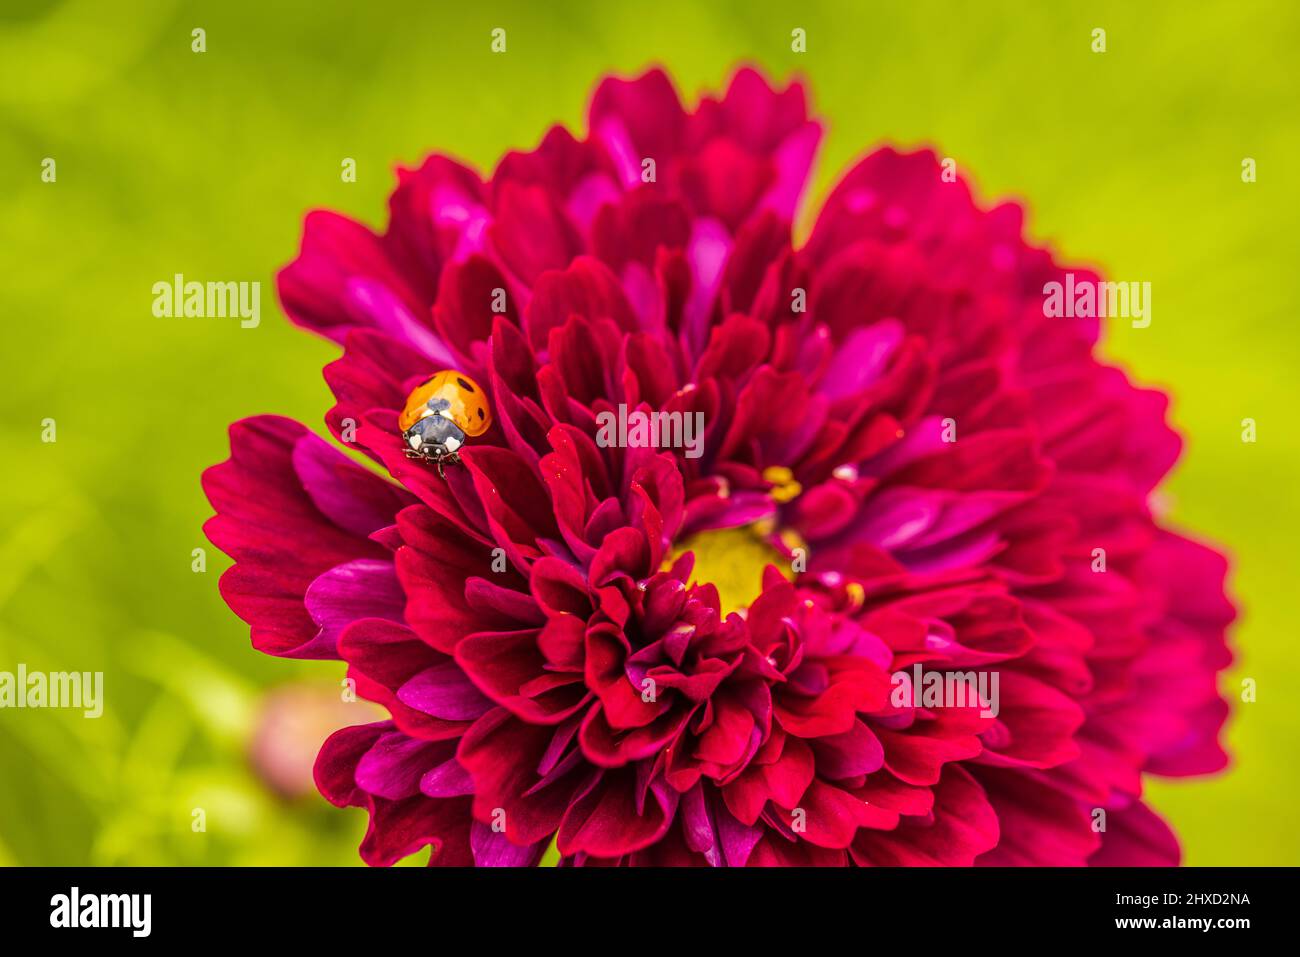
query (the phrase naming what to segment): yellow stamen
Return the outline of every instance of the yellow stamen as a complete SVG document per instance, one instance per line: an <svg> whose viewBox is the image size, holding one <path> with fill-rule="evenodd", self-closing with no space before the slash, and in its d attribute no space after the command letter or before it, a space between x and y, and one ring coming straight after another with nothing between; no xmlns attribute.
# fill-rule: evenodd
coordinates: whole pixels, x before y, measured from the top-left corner
<svg viewBox="0 0 1300 957"><path fill-rule="evenodd" d="M770 466L762 472L763 479L775 486L768 492L776 502L783 504L790 502L802 492L802 487L799 482L795 480L793 472L785 466Z"/></svg>

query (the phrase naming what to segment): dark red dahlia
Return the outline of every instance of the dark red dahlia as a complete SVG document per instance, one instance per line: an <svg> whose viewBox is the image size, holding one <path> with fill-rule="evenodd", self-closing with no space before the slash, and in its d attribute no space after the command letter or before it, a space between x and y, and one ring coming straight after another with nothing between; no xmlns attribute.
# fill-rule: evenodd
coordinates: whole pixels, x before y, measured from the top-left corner
<svg viewBox="0 0 1300 957"><path fill-rule="evenodd" d="M1226 763L1216 737L1227 713L1215 676L1227 663L1223 557L1158 525L1148 499L1180 452L1161 393L1142 390L1095 357L1096 322L1045 317L1044 286L1066 275L1048 251L1025 243L1019 205L981 208L930 152L874 151L842 177L799 248L790 229L820 133L798 85L777 93L753 70L740 71L725 94L686 111L662 71L599 85L585 140L555 127L534 152L507 154L489 180L441 155L400 174L385 235L326 211L308 215L301 255L280 274L282 304L293 320L343 344L343 356L324 370L337 402L326 418L334 435L373 458L393 480L356 464L296 422L263 416L232 427L232 458L205 473L211 541L235 559L221 590L264 653L344 660L360 694L388 708L391 720L336 732L317 756L316 783L330 802L369 809L362 858L384 865L431 844L433 864L534 864L553 840L565 864L1171 864L1179 851L1170 829L1141 802L1142 774L1200 775ZM496 422L445 473L405 456L397 419L408 393L438 369L458 369L487 388ZM606 426L655 413L676 413L672 448Z"/></svg>

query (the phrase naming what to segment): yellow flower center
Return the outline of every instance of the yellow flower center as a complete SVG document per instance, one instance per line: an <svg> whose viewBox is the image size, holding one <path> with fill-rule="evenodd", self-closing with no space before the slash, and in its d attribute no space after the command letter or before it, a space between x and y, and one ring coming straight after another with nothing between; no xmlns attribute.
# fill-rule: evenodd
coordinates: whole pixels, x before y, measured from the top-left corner
<svg viewBox="0 0 1300 957"><path fill-rule="evenodd" d="M771 523L756 523L745 527L710 530L699 533L675 545L666 565L686 551L693 551L695 558L691 579L698 583L712 583L718 591L724 618L729 612L746 610L762 591L762 573L767 564L773 564L791 581L794 577L789 562L770 542Z"/></svg>
<svg viewBox="0 0 1300 957"><path fill-rule="evenodd" d="M802 571L807 559L807 545L793 529L779 529L775 518L767 518L747 526L704 531L675 544L662 566L666 569L687 550L693 552L695 557L691 578L696 584L712 583L718 591L723 617L733 611L744 612L761 593L763 572L768 564L775 565L787 580L794 581L796 570ZM786 504L799 496L803 490L790 468L770 465L762 471L762 478L772 486L767 492L777 504Z"/></svg>

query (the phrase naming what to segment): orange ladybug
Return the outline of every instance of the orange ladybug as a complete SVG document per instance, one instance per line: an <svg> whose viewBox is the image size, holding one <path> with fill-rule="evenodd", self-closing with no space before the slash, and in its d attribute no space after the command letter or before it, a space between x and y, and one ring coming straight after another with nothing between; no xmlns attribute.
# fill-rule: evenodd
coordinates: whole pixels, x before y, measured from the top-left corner
<svg viewBox="0 0 1300 957"><path fill-rule="evenodd" d="M455 370L444 370L434 374L409 394L399 421L408 456L435 463L441 476L445 462L459 463L458 451L470 437L480 436L490 428L492 421L491 409L485 392L472 378Z"/></svg>

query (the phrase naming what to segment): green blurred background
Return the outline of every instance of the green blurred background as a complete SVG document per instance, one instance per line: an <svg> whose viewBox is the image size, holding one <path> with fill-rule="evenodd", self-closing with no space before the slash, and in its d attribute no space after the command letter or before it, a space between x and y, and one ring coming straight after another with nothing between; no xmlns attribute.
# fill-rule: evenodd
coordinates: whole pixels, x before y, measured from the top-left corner
<svg viewBox="0 0 1300 957"><path fill-rule="evenodd" d="M0 0L0 230L3 414L0 418L0 670L103 670L108 708L98 721L67 712L0 711L0 864L355 863L363 814L331 811L317 795L277 796L251 768L249 737L266 716L269 689L281 753L310 753L331 722L370 720L361 711L338 717L339 665L282 662L250 651L246 629L222 604L215 584L227 561L210 547L206 572L190 569L208 511L198 473L227 454L226 424L250 413L279 412L318 426L330 401L319 372L336 348L290 327L272 300L272 274L295 254L304 210L324 205L382 227L393 168L438 147L487 170L505 149L532 146L553 121L580 129L590 89L601 74L666 64L688 98L722 86L738 61L758 62L779 79L801 72L829 129L814 179L814 201L852 158L881 141L936 144L988 198L1016 195L1028 203L1032 236L1117 278L1152 281L1154 323L1145 331L1117 325L1105 348L1144 381L1170 387L1188 452L1164 492L1173 521L1229 546L1243 620L1233 636L1239 660L1223 684L1235 700L1243 677L1258 681L1258 702L1236 705L1228 736L1235 766L1217 779L1151 783L1150 798L1181 832L1188 864L1300 864L1297 662L1293 611L1300 437L1290 421L1297 408L1296 157L1300 156L1295 65L1300 19L1295 3L768 3L756 2L428 3L212 2L46 3ZM245 331L232 320L153 318L151 285L180 271L188 278L263 281L262 327ZM508 30L508 53L489 52L491 28ZM356 158L358 183L340 182L341 158ZM1242 418L1258 420L1258 443L1240 441ZM790 52L792 28L807 30L807 54ZM1242 158L1258 161L1258 183L1241 182ZM1092 28L1107 30L1107 53L1090 52ZM191 53L192 28L207 30L207 53ZM42 158L56 158L57 183L41 182ZM57 443L40 441L44 418L57 420ZM205 810L206 831L193 830L193 808Z"/></svg>

